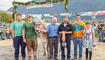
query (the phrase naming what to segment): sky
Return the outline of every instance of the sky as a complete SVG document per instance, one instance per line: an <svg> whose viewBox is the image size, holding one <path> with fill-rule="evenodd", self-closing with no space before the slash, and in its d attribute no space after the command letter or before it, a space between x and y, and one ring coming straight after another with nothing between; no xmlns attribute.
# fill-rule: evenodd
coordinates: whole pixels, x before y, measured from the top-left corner
<svg viewBox="0 0 105 60"><path fill-rule="evenodd" d="M7 10L11 7L12 7L12 2L15 0L0 0L0 10L6 11ZM14 1L26 2L31 0L16 0Z"/></svg>

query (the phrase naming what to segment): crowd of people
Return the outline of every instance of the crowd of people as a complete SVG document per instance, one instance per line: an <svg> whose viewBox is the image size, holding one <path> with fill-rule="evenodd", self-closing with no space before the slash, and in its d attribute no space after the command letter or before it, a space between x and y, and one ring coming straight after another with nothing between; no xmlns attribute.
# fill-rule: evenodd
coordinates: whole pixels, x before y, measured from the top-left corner
<svg viewBox="0 0 105 60"><path fill-rule="evenodd" d="M27 22L22 21L22 16L19 12L16 16L17 18L17 20L12 23L12 34L14 49L15 49L14 56L15 60L19 60L19 46L21 46L21 48L22 60L25 60L26 55L25 50L26 45L27 47L28 55L28 59L30 60L32 55L33 55L35 59L37 56L38 41L37 39L38 35L38 31L44 32L48 33L48 38L49 50L50 56L49 54L48 59L57 60L58 60L58 46L59 48L58 44L60 44L57 42L60 42L61 54L61 60L65 60L66 57L68 59L66 60L71 60L71 41L73 40L74 48L74 57L72 59L75 60L77 59L82 60L83 54L83 47L86 48L86 60L92 60L92 50L94 46L95 48L95 28L96 30L94 23L93 21L93 23L87 22L86 23L84 22L80 19L80 15L78 14L74 17L76 17L76 20L71 24L69 23L68 18L69 17L65 16L62 23L58 25L57 22L57 18L55 17L52 18L52 22L45 28L47 29L37 29L37 25L36 25L38 22L37 23L32 21L32 16L30 15L27 16ZM105 26L104 26L103 22L99 22L98 27L99 37L99 41L104 41L104 30ZM10 32L8 32L8 26L7 28L7 34L6 34L9 39L8 35L9 37ZM66 51L65 53L65 48L67 48L67 55L65 55ZM33 53L30 52L33 51ZM79 52L78 50L79 47ZM78 56L79 54L79 58Z"/></svg>
<svg viewBox="0 0 105 60"><path fill-rule="evenodd" d="M0 40L12 39L11 38L11 32L12 34L10 26L8 25L0 25Z"/></svg>

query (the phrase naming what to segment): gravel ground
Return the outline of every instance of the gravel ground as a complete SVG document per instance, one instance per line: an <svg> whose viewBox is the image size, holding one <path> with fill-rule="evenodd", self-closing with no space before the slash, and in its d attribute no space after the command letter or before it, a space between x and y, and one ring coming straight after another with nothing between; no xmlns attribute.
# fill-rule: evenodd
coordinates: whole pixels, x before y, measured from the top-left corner
<svg viewBox="0 0 105 60"><path fill-rule="evenodd" d="M0 41L0 60L14 60L13 53L14 55L14 50L12 42L14 41L11 40L2 40L4 41ZM105 60L105 43L100 42L96 42L96 46L97 47L93 48L93 56L92 60ZM48 56L43 56L43 52L42 45L39 39L38 51L37 56L37 58L32 60L48 60L47 57ZM71 59L73 56L73 54L74 50L73 52L74 47L73 49L73 42L71 45ZM83 60L85 60L85 50L84 48L83 55ZM59 49L58 58L60 60L60 56L61 58L60 54L61 56L60 52L61 53ZM21 53L20 56L19 60L21 60ZM28 60L27 57L26 60ZM27 50L26 49L26 51L27 51Z"/></svg>

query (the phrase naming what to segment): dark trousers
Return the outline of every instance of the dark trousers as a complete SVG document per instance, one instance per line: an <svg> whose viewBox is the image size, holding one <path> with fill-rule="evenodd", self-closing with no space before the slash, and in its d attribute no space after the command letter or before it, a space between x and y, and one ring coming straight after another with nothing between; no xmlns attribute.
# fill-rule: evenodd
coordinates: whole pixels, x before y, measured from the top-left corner
<svg viewBox="0 0 105 60"><path fill-rule="evenodd" d="M19 46L21 46L21 51L22 57L25 57L25 49L26 45L23 41L23 40L22 36L17 36L13 38L13 43L15 50L14 54L15 58L18 58L19 56Z"/></svg>
<svg viewBox="0 0 105 60"><path fill-rule="evenodd" d="M71 40L70 39L66 40L67 46L68 47L63 47L62 44L62 39L61 42L61 53L62 59L65 59L65 48L67 48L67 58L70 59L71 58L70 54L71 56Z"/></svg>
<svg viewBox="0 0 105 60"><path fill-rule="evenodd" d="M99 35L99 40L102 40L103 42L104 38L104 31L102 30L100 30L98 31Z"/></svg>
<svg viewBox="0 0 105 60"><path fill-rule="evenodd" d="M53 57L53 54L55 58L56 56L57 58L58 50L58 38L54 37L49 37L49 44L50 52L50 56ZM52 53L54 52L54 54ZM54 51L53 51L53 50L54 50Z"/></svg>
<svg viewBox="0 0 105 60"><path fill-rule="evenodd" d="M89 55L89 60L91 60L92 56L92 51L88 51L88 48L86 48L86 58L87 60Z"/></svg>
<svg viewBox="0 0 105 60"><path fill-rule="evenodd" d="M8 39L10 39L10 33L6 33L7 40Z"/></svg>

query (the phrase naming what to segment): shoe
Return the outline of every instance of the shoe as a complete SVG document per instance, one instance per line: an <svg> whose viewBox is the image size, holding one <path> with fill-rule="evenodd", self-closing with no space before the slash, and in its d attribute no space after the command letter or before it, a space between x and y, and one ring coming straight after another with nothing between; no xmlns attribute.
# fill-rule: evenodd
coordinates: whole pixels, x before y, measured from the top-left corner
<svg viewBox="0 0 105 60"><path fill-rule="evenodd" d="M15 60L20 60L17 58L15 58Z"/></svg>
<svg viewBox="0 0 105 60"><path fill-rule="evenodd" d="M34 56L34 60L37 60L37 58L38 57Z"/></svg>
<svg viewBox="0 0 105 60"><path fill-rule="evenodd" d="M49 55L48 59L52 59L51 55L50 57Z"/></svg>
<svg viewBox="0 0 105 60"><path fill-rule="evenodd" d="M22 60L25 60L25 57L22 57Z"/></svg>
<svg viewBox="0 0 105 60"><path fill-rule="evenodd" d="M79 60L82 60L82 57L79 57Z"/></svg>
<svg viewBox="0 0 105 60"><path fill-rule="evenodd" d="M90 58L89 60L91 60Z"/></svg>
<svg viewBox="0 0 105 60"><path fill-rule="evenodd" d="M75 55L72 60L76 60L77 58Z"/></svg>
<svg viewBox="0 0 105 60"><path fill-rule="evenodd" d="M55 60L58 60L57 57L54 57Z"/></svg>
<svg viewBox="0 0 105 60"><path fill-rule="evenodd" d="M65 60L65 58L60 59L63 60Z"/></svg>
<svg viewBox="0 0 105 60"><path fill-rule="evenodd" d="M88 58L85 59L88 60Z"/></svg>
<svg viewBox="0 0 105 60"><path fill-rule="evenodd" d="M70 58L67 58L67 60L70 60Z"/></svg>
<svg viewBox="0 0 105 60"><path fill-rule="evenodd" d="M28 58L28 60L32 60L30 55Z"/></svg>

